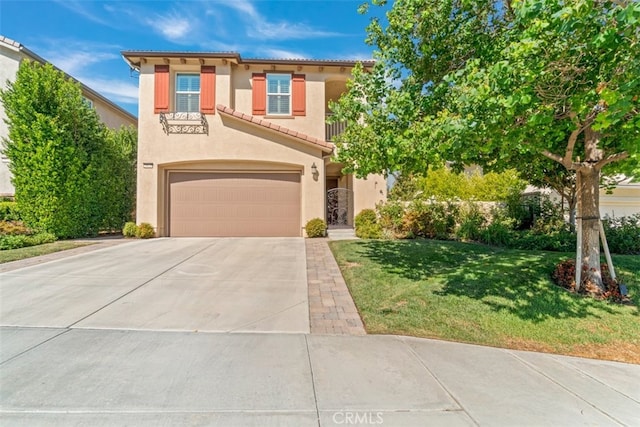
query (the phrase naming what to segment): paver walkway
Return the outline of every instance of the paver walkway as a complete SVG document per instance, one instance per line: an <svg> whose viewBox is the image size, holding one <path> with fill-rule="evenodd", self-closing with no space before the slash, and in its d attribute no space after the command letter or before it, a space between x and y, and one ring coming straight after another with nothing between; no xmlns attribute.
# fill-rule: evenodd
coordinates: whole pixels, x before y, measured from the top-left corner
<svg viewBox="0 0 640 427"><path fill-rule="evenodd" d="M314 239L305 239L307 260L307 275L309 298L310 330L312 334L361 335L366 334L363 324L337 264L327 244L328 239L316 238Z"/></svg>

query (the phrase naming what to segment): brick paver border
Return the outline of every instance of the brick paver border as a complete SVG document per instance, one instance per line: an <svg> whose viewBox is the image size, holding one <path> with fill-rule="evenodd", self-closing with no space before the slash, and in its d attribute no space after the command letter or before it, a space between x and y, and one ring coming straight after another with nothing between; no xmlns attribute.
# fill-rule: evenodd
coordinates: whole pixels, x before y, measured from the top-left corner
<svg viewBox="0 0 640 427"><path fill-rule="evenodd" d="M320 238L305 239L307 266L308 292L310 320L310 330L312 334L361 335L366 335L364 326L348 289L337 264L327 244L328 239Z"/></svg>

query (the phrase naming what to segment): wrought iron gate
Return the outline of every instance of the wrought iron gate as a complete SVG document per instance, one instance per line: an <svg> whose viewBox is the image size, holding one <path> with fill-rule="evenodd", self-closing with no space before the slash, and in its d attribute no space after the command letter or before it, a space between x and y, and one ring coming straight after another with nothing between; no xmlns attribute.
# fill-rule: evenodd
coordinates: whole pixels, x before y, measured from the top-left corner
<svg viewBox="0 0 640 427"><path fill-rule="evenodd" d="M345 188L335 188L327 191L327 224L330 226L349 226L349 217L352 195L352 191Z"/></svg>

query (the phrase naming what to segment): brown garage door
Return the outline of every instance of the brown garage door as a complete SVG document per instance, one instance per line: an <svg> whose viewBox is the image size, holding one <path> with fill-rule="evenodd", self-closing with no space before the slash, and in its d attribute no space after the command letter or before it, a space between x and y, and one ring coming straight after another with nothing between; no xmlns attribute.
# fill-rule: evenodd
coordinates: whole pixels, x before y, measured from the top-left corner
<svg viewBox="0 0 640 427"><path fill-rule="evenodd" d="M171 236L213 237L232 236L282 237L297 236L301 235L300 214L301 202L300 173L244 173L170 172L169 177L169 232Z"/></svg>

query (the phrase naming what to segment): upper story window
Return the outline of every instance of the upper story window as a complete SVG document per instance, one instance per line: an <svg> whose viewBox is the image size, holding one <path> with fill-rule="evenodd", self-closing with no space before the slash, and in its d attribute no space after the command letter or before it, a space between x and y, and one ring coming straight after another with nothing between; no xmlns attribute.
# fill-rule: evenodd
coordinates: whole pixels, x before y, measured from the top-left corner
<svg viewBox="0 0 640 427"><path fill-rule="evenodd" d="M178 112L200 112L200 74L182 74L176 74L175 109Z"/></svg>
<svg viewBox="0 0 640 427"><path fill-rule="evenodd" d="M291 115L291 74L267 74L267 115Z"/></svg>

